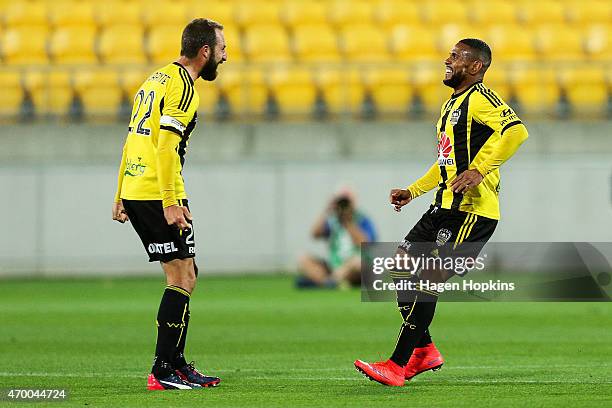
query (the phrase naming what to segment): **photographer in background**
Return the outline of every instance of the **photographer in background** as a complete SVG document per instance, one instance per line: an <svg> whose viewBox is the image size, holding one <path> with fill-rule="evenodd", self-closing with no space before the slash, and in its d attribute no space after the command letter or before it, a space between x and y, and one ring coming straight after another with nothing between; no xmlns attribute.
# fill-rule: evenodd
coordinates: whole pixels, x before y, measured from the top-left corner
<svg viewBox="0 0 612 408"><path fill-rule="evenodd" d="M312 228L312 236L316 239L325 239L328 243L328 258L324 259L308 254L301 257L299 261L299 274L295 285L299 288L327 287L328 288L358 286L361 280L360 270L361 266L360 247L361 243L376 240L376 235L373 224L369 218L355 208L355 200L354 195L350 190L344 189L334 196L326 210L317 220Z"/></svg>

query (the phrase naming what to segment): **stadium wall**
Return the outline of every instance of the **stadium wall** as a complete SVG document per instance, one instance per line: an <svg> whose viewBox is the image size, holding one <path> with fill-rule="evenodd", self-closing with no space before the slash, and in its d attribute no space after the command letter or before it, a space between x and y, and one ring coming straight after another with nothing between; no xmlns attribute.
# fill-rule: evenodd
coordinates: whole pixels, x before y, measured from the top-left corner
<svg viewBox="0 0 612 408"><path fill-rule="evenodd" d="M311 222L323 210L330 195L341 186L350 185L357 193L360 207L374 219L381 240L400 240L428 206L433 194L423 197L397 215L386 202L390 187L404 186L423 173L434 158L434 137L431 123L321 123L201 124L191 143L185 175L194 217L199 266L214 272L293 270L296 257L304 251L324 252L324 244L313 243L308 235ZM146 263L145 253L134 231L127 225L121 226L109 218L124 129L116 125L55 125L44 124L3 126L0 132L0 187L3 192L0 209L5 218L0 239L0 275L158 274L158 265ZM612 229L612 153L611 122L530 123L531 138L520 152L502 171L502 220L494 236L494 241L611 241Z"/></svg>

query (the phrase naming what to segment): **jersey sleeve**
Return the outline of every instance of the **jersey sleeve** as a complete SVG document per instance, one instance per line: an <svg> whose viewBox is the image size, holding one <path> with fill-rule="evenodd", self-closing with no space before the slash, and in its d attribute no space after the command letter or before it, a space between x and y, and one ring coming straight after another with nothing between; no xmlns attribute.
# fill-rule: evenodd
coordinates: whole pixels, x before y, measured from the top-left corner
<svg viewBox="0 0 612 408"><path fill-rule="evenodd" d="M502 136L511 127L522 124L522 122L512 108L505 103L495 92L480 85L475 96L470 102L476 105L472 110L474 119L478 122L487 126Z"/></svg>
<svg viewBox="0 0 612 408"><path fill-rule="evenodd" d="M161 130L167 130L182 136L191 120L192 119L194 110L191 105L194 100L195 90L193 86L193 81L184 69L179 69L177 73L168 84L163 106L161 110L160 127Z"/></svg>
<svg viewBox="0 0 612 408"><path fill-rule="evenodd" d="M513 110L494 92L483 87L479 89L479 98L475 99L476 104L473 115L474 119L483 124L491 128L494 132L498 132L502 138L495 145L491 152L476 168L484 177L498 168L511 157L513 156L520 146L528 137L528 133L526 128Z"/></svg>

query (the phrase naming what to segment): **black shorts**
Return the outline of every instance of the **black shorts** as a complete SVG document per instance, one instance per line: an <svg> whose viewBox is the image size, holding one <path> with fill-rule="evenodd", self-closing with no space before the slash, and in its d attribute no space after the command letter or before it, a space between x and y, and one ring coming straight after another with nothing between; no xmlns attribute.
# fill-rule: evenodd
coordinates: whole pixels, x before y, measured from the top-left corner
<svg viewBox="0 0 612 408"><path fill-rule="evenodd" d="M123 199L122 202L130 222L139 236L149 256L149 261L153 262L157 261L166 262L176 259L195 258L195 246L193 225L192 221L186 220L192 228L181 231L176 225L168 225L164 216L162 204L162 200L129 200ZM188 200L179 200L180 205L188 207Z"/></svg>
<svg viewBox="0 0 612 408"><path fill-rule="evenodd" d="M399 248L414 256L428 256L432 255L442 257L465 257L476 258L485 244L492 236L499 220L488 218L457 210L445 209L432 205L407 235Z"/></svg>

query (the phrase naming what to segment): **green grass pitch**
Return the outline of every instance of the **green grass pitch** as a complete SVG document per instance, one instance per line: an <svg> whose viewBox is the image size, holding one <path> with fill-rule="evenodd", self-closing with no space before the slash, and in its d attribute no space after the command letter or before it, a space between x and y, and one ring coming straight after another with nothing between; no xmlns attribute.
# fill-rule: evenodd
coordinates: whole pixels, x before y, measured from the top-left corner
<svg viewBox="0 0 612 408"><path fill-rule="evenodd" d="M69 388L68 401L30 404L0 401L0 406L170 407L209 406L322 407L418 407L531 406L612 407L612 303L440 303L432 328L432 336L446 359L446 365L438 373L425 373L401 388L385 387L365 379L351 366L355 359L375 360L386 358L394 345L401 319L392 303L361 303L359 291L296 291L289 276L202 277L191 302L192 317L187 344L187 357L223 379L219 388L179 392L150 392L144 389L155 343L155 315L164 284L161 278L57 280L7 280L0 282L0 388Z"/></svg>

